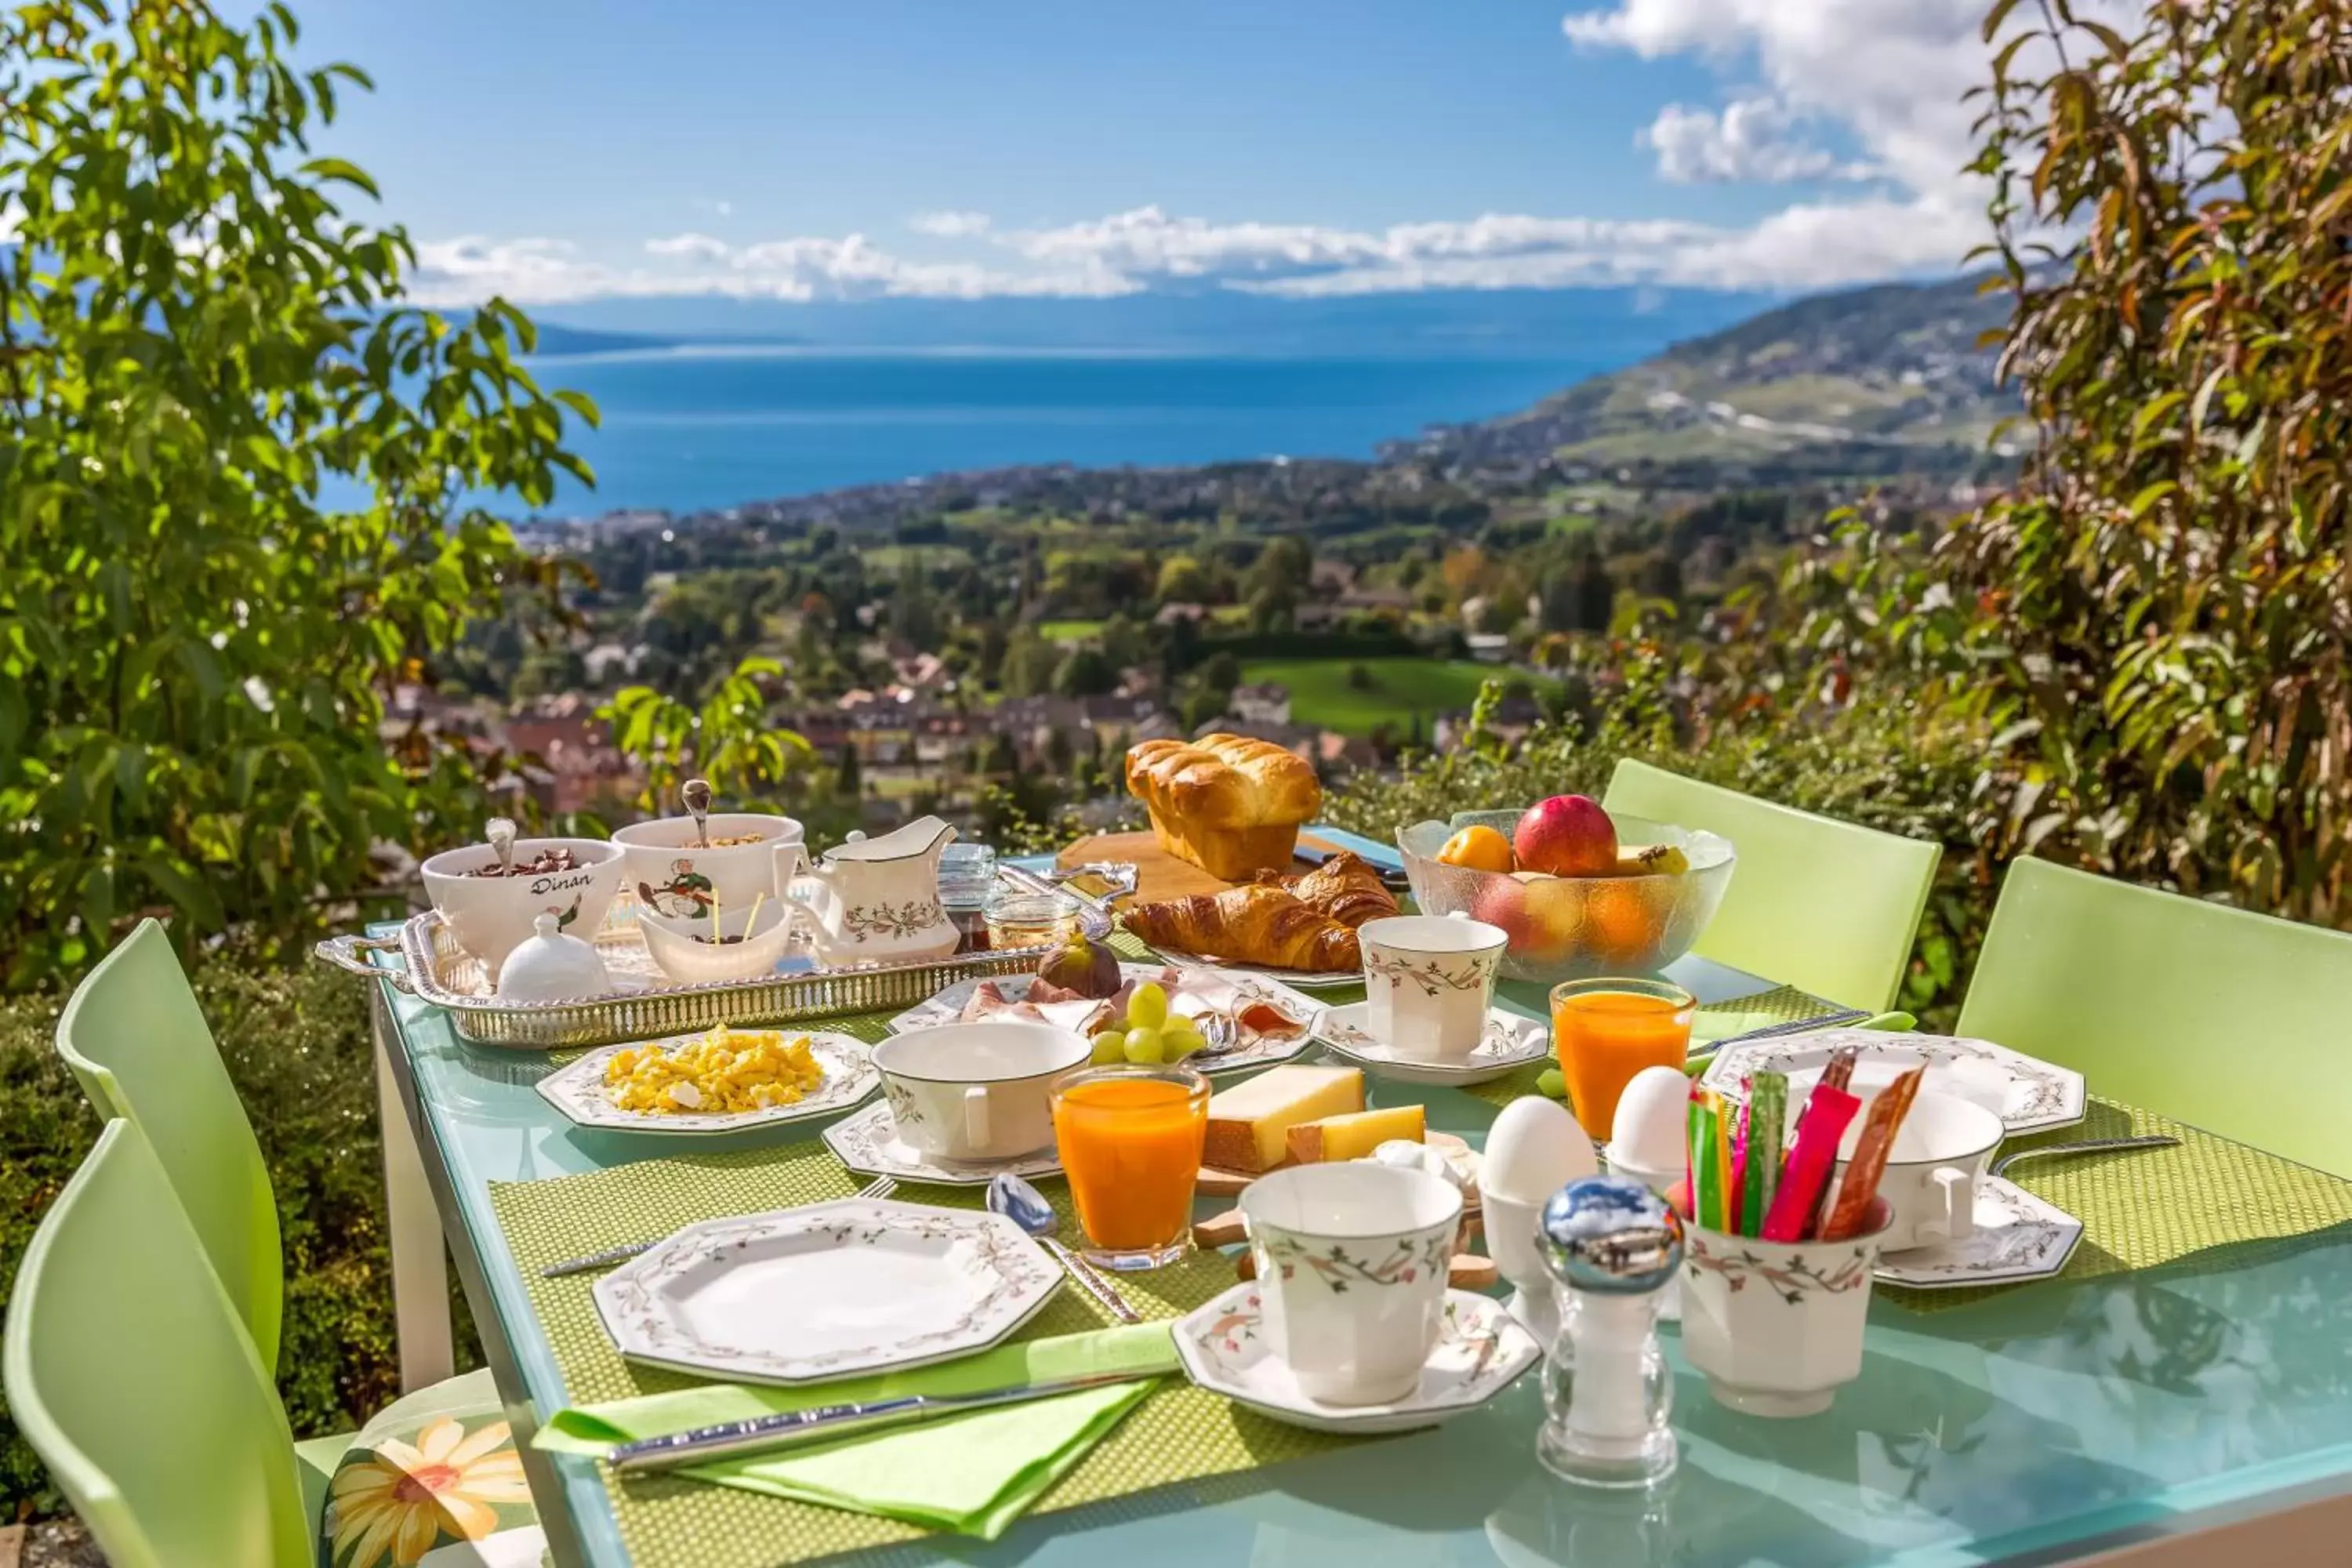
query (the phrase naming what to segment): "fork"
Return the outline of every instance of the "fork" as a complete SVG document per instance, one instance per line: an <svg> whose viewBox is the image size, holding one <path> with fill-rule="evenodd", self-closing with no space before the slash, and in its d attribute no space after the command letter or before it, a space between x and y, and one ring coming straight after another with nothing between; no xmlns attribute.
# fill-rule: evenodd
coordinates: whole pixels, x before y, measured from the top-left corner
<svg viewBox="0 0 2352 1568"><path fill-rule="evenodd" d="M553 1279L596 1271L618 1265L650 1250L667 1237L664 1237L646 1241L623 1245L545 1266L540 1271L542 1278ZM883 1176L877 1178L853 1195L857 1198L877 1199L888 1197L898 1184L892 1177Z"/></svg>

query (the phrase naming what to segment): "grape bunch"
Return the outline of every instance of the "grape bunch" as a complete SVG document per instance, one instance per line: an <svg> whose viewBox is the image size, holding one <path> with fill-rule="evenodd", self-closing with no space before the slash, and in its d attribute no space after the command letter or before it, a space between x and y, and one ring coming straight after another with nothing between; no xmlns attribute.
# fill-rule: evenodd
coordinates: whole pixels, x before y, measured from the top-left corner
<svg viewBox="0 0 2352 1568"><path fill-rule="evenodd" d="M1092 1037L1092 1061L1097 1064L1126 1063L1147 1066L1181 1061L1203 1043L1197 1022L1187 1015L1171 1013L1166 990L1157 983L1146 982L1130 996L1125 1016L1108 1020Z"/></svg>

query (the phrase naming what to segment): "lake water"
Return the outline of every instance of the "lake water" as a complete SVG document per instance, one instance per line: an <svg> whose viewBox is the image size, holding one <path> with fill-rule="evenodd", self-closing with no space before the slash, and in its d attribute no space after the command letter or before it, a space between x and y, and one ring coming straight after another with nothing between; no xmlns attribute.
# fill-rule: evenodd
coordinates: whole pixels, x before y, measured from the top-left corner
<svg viewBox="0 0 2352 1568"><path fill-rule="evenodd" d="M684 349L542 358L533 368L544 386L578 388L597 401L604 427L579 433L573 445L599 477L593 493L571 486L553 511L579 515L619 508L658 507L680 512L927 473L1034 462L1165 465L1288 455L1367 458L1381 440L1412 436L1430 423L1467 421L1507 413L1587 375L1618 367L1664 344L1663 322L1653 343L1616 336L1587 351L1522 357L1325 357L1172 353Z"/></svg>

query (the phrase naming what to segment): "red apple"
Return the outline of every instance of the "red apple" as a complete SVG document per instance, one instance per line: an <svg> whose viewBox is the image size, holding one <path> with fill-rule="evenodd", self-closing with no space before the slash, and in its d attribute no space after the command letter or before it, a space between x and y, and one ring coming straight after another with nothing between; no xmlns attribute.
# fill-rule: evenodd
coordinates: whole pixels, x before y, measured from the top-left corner
<svg viewBox="0 0 2352 1568"><path fill-rule="evenodd" d="M1524 813L1515 829L1513 846L1519 867L1565 877L1601 876L1615 872L1619 849L1614 824L1599 803L1582 795L1563 795L1541 801Z"/></svg>

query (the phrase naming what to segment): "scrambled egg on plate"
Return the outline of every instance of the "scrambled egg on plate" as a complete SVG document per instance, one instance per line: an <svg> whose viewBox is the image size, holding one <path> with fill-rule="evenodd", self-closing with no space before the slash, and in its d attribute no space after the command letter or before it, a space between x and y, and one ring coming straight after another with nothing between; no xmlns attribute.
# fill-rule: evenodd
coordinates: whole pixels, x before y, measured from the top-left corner
<svg viewBox="0 0 2352 1568"><path fill-rule="evenodd" d="M824 1068L814 1057L806 1035L788 1039L782 1032L734 1030L721 1026L691 1045L666 1050L652 1046L617 1051L607 1062L604 1079L614 1105L620 1110L653 1114L749 1112L794 1103L823 1084Z"/></svg>

